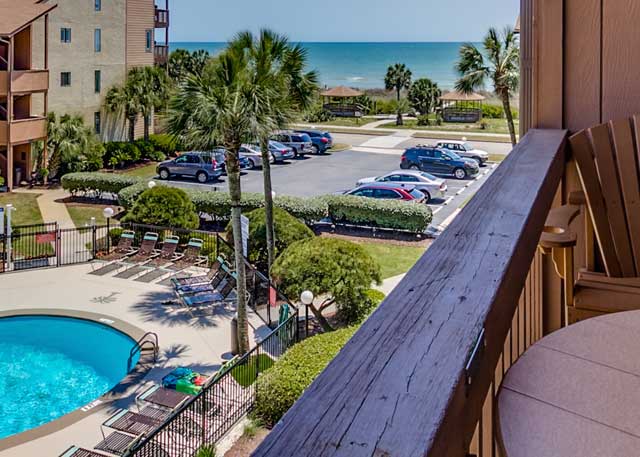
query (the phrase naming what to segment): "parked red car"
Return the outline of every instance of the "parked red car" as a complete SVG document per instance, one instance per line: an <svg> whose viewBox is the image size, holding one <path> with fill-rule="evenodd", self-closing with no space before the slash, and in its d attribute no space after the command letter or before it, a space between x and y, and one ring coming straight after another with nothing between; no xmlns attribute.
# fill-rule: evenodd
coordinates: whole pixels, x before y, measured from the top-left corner
<svg viewBox="0 0 640 457"><path fill-rule="evenodd" d="M360 186L345 192L345 195L349 195L382 199L390 199L401 200L419 203L425 203L425 195L414 186L402 186L394 184L390 184L376 183L377 184L372 184Z"/></svg>

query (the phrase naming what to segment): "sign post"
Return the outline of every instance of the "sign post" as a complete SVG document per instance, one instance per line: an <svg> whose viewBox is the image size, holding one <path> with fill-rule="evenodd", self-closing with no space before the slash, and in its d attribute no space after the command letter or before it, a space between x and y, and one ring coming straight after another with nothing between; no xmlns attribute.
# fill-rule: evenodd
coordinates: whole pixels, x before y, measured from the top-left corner
<svg viewBox="0 0 640 457"><path fill-rule="evenodd" d="M243 255L248 258L248 249L249 227L249 220L246 216L242 215L241 216L241 229L243 249Z"/></svg>

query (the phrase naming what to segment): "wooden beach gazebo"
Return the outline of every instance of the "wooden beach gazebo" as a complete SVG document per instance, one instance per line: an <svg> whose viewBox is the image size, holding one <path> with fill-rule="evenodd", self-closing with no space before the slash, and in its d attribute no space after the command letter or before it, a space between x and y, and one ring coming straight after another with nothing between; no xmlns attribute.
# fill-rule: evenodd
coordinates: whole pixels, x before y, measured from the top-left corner
<svg viewBox="0 0 640 457"><path fill-rule="evenodd" d="M363 92L344 86L338 86L321 92L321 96L323 97L323 108L338 117L362 117L363 114L360 108L354 103L352 99L363 95Z"/></svg>
<svg viewBox="0 0 640 457"><path fill-rule="evenodd" d="M455 122L464 123L479 122L482 117L482 103L486 97L476 93L467 94L455 91L451 91L441 96L443 120L446 122Z"/></svg>

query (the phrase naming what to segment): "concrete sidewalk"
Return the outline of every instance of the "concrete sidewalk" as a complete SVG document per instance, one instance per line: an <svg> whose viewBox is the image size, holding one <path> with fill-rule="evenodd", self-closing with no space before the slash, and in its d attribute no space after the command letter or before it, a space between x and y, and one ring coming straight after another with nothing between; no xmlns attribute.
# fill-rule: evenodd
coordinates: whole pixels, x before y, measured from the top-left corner
<svg viewBox="0 0 640 457"><path fill-rule="evenodd" d="M37 199L42 217L45 223L52 222L57 222L59 227L63 229L68 228L75 228L75 225L68 211L66 205L61 201L70 195L62 189L49 190L33 189L26 189L18 188L13 191L19 193L24 193L41 194Z"/></svg>

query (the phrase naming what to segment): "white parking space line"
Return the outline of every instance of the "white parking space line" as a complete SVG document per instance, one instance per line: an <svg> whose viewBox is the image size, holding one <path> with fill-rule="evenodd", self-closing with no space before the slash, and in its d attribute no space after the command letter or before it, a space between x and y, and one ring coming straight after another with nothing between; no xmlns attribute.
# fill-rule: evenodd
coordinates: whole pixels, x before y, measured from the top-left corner
<svg viewBox="0 0 640 457"><path fill-rule="evenodd" d="M439 207L435 209L434 210L432 206L431 209L432 207L432 213L434 216L438 213L443 209L445 208L442 206Z"/></svg>
<svg viewBox="0 0 640 457"><path fill-rule="evenodd" d="M455 197L453 196L451 196L447 199L446 199L444 203L443 204L443 205L447 205L451 203L451 202Z"/></svg>
<svg viewBox="0 0 640 457"><path fill-rule="evenodd" d="M352 151L361 152L381 154L390 155L400 155L405 151L402 149L384 148L380 147L356 146L351 149Z"/></svg>
<svg viewBox="0 0 640 457"><path fill-rule="evenodd" d="M467 188L468 187L465 187L461 189L456 193L456 196L458 196L462 194Z"/></svg>

